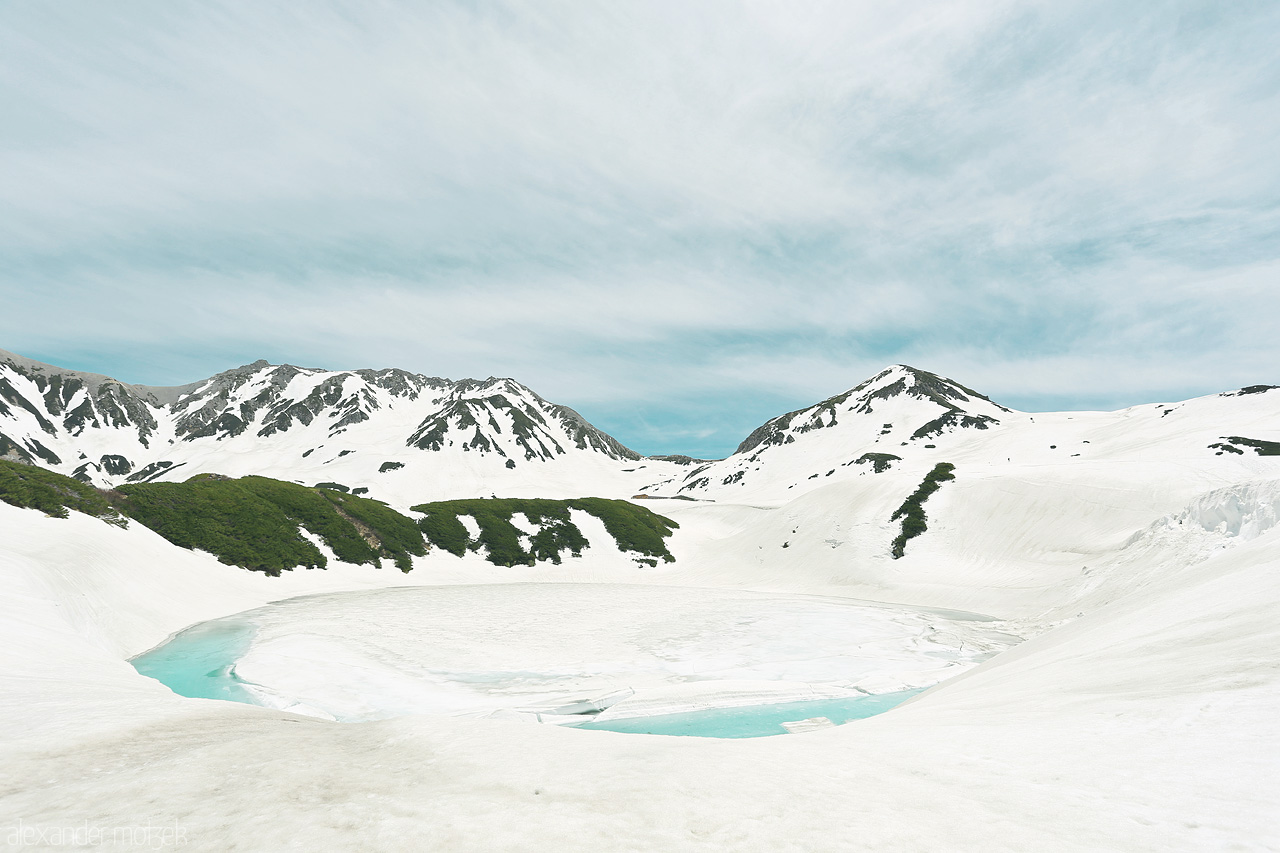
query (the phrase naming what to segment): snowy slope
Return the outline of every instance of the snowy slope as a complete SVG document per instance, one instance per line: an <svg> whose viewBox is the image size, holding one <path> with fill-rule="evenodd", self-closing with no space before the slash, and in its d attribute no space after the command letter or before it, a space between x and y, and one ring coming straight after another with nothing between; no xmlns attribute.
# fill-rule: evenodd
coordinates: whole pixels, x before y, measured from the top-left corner
<svg viewBox="0 0 1280 853"><path fill-rule="evenodd" d="M1097 463L1190 465L1221 484L1273 473L1275 458L1262 457L1248 444L1232 445L1231 436L1280 442L1280 388L1261 386L1170 404L1155 404L1111 412L1026 413L1010 410L953 381L899 364L848 391L810 407L775 418L755 430L728 459L694 466L671 479L651 484L645 491L655 495L685 495L733 502L777 505L833 483L888 479L905 470L916 483L935 464L942 461L994 471L1037 468L1069 470Z"/></svg>
<svg viewBox="0 0 1280 853"><path fill-rule="evenodd" d="M1049 600L1051 607L1026 621L1043 633L888 714L836 729L755 741L709 741L574 731L524 723L421 716L350 726L232 704L178 699L132 671L122 660L189 622L303 593L409 582L458 582L466 573L350 571L352 567L266 579L174 548L136 525L124 531L80 515L63 521L0 505L6 543L0 565L8 595L0 604L0 758L0 812L35 828L148 823L182 830L191 850L317 848L492 850L1269 850L1279 846L1280 743L1274 738L1280 676L1278 483L1271 480L1206 492L1114 541L1111 513L1082 513L1078 494L1044 495L1045 508L1080 541L1098 535L1097 561L1072 584L1005 591L1027 613ZM689 619L691 587L733 583L725 567L749 564L752 548L709 519L702 527L705 561L644 580L686 585L668 596ZM964 555L939 553L938 571L958 570L938 604L956 606L1010 582L1002 562L967 566ZM499 652L511 613L479 607L455 622L453 642L482 656ZM543 595L538 606L570 643L582 601ZM1018 564L1033 563L1043 551L1020 528L1031 516L1012 518L1004 530ZM610 574L585 564L517 574L516 579L600 580ZM836 548L822 562L831 578L840 567L853 591L864 571ZM476 563L472 580L514 579ZM349 620L352 640L369 634L365 621ZM662 613L666 586L658 585L650 611ZM730 506L691 506L688 518L703 510L736 511ZM591 630L609 631L608 618L597 613ZM757 585L749 570L735 580ZM792 581L819 590L812 577Z"/></svg>

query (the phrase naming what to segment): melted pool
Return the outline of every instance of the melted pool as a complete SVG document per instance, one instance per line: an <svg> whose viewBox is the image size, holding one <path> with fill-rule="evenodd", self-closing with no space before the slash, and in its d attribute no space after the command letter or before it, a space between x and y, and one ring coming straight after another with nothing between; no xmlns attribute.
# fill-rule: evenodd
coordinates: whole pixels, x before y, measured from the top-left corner
<svg viewBox="0 0 1280 853"><path fill-rule="evenodd" d="M234 663L249 650L256 628L252 623L243 620L223 619L196 625L181 632L159 647L133 658L130 662L139 673L157 680L179 695L191 698L217 699L257 704L254 697L235 674Z"/></svg>
<svg viewBox="0 0 1280 853"><path fill-rule="evenodd" d="M782 723L824 717L837 725L883 713L922 692L923 688L903 691L857 697L710 709L672 714L607 720L593 720L573 727L629 733L722 738L755 738L789 733Z"/></svg>

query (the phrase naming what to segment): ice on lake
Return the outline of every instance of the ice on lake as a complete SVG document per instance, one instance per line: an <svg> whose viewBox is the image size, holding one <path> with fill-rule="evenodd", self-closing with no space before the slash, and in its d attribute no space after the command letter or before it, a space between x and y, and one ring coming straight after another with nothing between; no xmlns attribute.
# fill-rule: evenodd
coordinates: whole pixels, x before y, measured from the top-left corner
<svg viewBox="0 0 1280 853"><path fill-rule="evenodd" d="M918 691L967 669L1017 641L996 622L975 615L878 604L830 597L693 588L611 584L551 584L540 583L397 588L300 597L187 629L165 645L134 660L135 667L186 696L230 699L351 722L415 714L502 716L576 725L602 709L585 727L645 730L626 719L705 714L672 724L732 737L785 733L780 723L824 716L839 723L884 710ZM742 709L775 706L758 714Z"/></svg>

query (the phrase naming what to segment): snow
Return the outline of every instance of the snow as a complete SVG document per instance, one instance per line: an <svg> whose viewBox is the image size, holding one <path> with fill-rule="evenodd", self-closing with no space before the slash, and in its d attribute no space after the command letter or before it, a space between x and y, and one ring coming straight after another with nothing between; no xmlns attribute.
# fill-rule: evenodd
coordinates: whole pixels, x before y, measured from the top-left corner
<svg viewBox="0 0 1280 853"><path fill-rule="evenodd" d="M1002 414L999 428L949 434L880 475L851 466L796 490L785 487L833 461L833 448L805 449L838 427L802 434L740 500L725 486L713 502L645 501L682 524L671 541L678 562L643 571L620 555L593 548L559 566L500 568L433 550L410 573L344 565L265 578L174 547L135 523L126 531L80 515L62 521L0 504L0 839L18 827L155 825L180 828L191 849L920 851L1280 850L1280 525L1280 458L1215 456L1205 448L1223 434L1276 440L1278 392L1105 413ZM705 706L735 696L922 686L947 670L964 671L884 714L845 725L753 740L656 737L532 724L520 710L635 690L605 711ZM125 662L190 624L249 611L271 614L245 664L291 711L177 697ZM930 527L898 561L888 558L889 515L937 460L956 463L956 475L926 503ZM427 699L451 715L417 713L356 723L316 718L326 707L366 718L394 709L359 708L374 692L420 711ZM584 463L548 480L584 495L619 480ZM465 682L455 677L515 672L517 667L545 680ZM336 691L356 674L379 689ZM426 695L415 674L437 677ZM830 661L814 648L838 647Z"/></svg>
<svg viewBox="0 0 1280 853"><path fill-rule="evenodd" d="M21 444L27 439L39 440L63 461L50 467L69 476L85 457L95 464L103 454L120 454L132 462L134 472L157 460L175 463L155 480L181 480L198 473L212 472L234 477L255 474L308 484L331 482L371 489L371 494L403 510L421 502L488 495L561 498L631 495L660 475L671 476L682 467L671 462L619 460L590 449L579 449L552 405L518 383L504 379L447 381L413 377L417 393L397 395L357 373L264 365L247 372L213 413L244 414L239 406L265 391L269 399L259 406L242 434L199 437L178 436L178 423L215 399L227 380L215 378L195 387L194 394L184 399L182 411L144 403L158 427L144 444L135 425L89 427L75 434L62 426L63 416L48 416L54 432L46 432L31 413L18 404L0 415L0 432ZM321 409L308 425L296 421L286 430L258 436L268 415L277 405L300 402L318 386L336 380L342 388L338 404ZM479 414L480 427L452 424L439 451L422 450L406 443L423 422L461 399ZM542 445L550 450L553 442L564 450L547 458L528 460L517 442L511 413L485 401L498 393L532 413ZM21 367L29 361L0 351L0 382L8 380L20 396L38 408L46 405L37 385L5 359ZM334 419L353 395L370 418L333 431ZM100 487L117 485L127 477L108 475L91 467L88 473ZM465 448L479 430L502 452ZM292 377L277 393L270 390L274 376L284 370ZM399 462L405 467L391 472L378 471L384 462ZM49 366L45 373L74 373Z"/></svg>
<svg viewBox="0 0 1280 853"><path fill-rule="evenodd" d="M898 476L918 482L933 465L944 460L962 467L980 466L1002 476L1077 470L1112 470L1122 484L1136 471L1141 476L1151 464L1185 466L1192 480L1203 472L1225 477L1217 486L1280 471L1276 457L1216 457L1208 446L1231 434L1267 440L1280 440L1280 391L1240 396L1212 395L1174 404L1143 405L1114 412L1027 413L1003 410L980 399L959 403L966 412L998 418L999 423L983 428L953 428L934 438L912 439L913 432L945 411L936 403L907 396L866 400L870 413L858 413L859 401L896 377L894 373L839 405L836 425L798 433L799 416L791 422L793 442L758 448L712 464L701 473L681 472L681 478L704 477L711 481L708 486L690 489L674 484L653 490L660 494L682 494L738 503L778 505L834 483ZM891 472L874 474L867 465L848 464L866 451L902 456ZM736 473L742 473L740 480L725 483Z"/></svg>
<svg viewBox="0 0 1280 853"><path fill-rule="evenodd" d="M835 726L830 719L820 716L792 722L785 722L781 725L791 733L799 733L818 730Z"/></svg>
<svg viewBox="0 0 1280 853"><path fill-rule="evenodd" d="M625 692L632 697L611 708L609 714L657 713L898 690L936 684L1017 641L995 623L971 620L953 621L932 613L819 598L665 586L539 583L432 587L323 595L289 600L239 616L258 626L252 646L236 665L236 674L283 708L300 703L343 721L371 720L413 713L472 713L536 708L554 712L584 698Z"/></svg>

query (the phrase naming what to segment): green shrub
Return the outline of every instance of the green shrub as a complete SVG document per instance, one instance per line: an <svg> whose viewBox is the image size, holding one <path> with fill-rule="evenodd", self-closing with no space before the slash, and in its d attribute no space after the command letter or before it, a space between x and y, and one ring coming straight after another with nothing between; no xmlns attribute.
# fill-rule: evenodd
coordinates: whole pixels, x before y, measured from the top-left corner
<svg viewBox="0 0 1280 853"><path fill-rule="evenodd" d="M856 465L871 464L873 467L873 473L882 473L890 469L894 461L900 461L901 457L893 454L883 453L865 453L853 461Z"/></svg>
<svg viewBox="0 0 1280 853"><path fill-rule="evenodd" d="M674 558L667 549L664 540L677 525L672 521L626 501L589 498L570 500L490 498L436 502L414 506L412 510L425 514L417 526L432 544L458 556L483 549L489 562L502 566L533 565L537 560L559 564L565 550L578 557L588 546L588 541L571 519L570 508L579 509L600 518L620 549L672 562ZM522 532L510 521L515 513L522 513L539 529L529 537L527 548L521 544ZM462 514L473 518L479 528L477 538L471 539L459 518Z"/></svg>
<svg viewBox="0 0 1280 853"><path fill-rule="evenodd" d="M318 487L313 489L264 477L248 476L229 483L248 490L282 510L289 519L321 538L341 561L358 564L378 562L379 554L377 549L369 544L354 525L340 514L328 498L338 494Z"/></svg>
<svg viewBox="0 0 1280 853"><path fill-rule="evenodd" d="M458 519L458 514L448 505L456 502L441 502L412 507L414 511L422 512L427 515L418 521L419 528L428 541L450 553L460 557L466 553L470 544L470 540L467 529Z"/></svg>
<svg viewBox="0 0 1280 853"><path fill-rule="evenodd" d="M489 562L504 566L531 565L541 560L559 564L566 551L578 557L590 544L570 516L575 508L599 518L621 551L634 553L643 564L675 561L664 542L678 524L628 501L591 498L568 500L528 499L474 499L423 504L412 508L425 516L416 522L378 501L329 488L304 486L253 475L234 480L219 474L200 474L182 483L134 483L109 493L41 468L0 460L0 500L63 517L72 509L124 524L124 513L178 546L206 551L222 562L273 575L301 566L325 567L326 557L301 531L317 535L341 561L376 565L385 556L406 573L412 568L412 556L425 554L428 542L458 556L483 549ZM527 536L511 522L514 513L523 513L537 529ZM472 516L480 528L472 541L460 516Z"/></svg>
<svg viewBox="0 0 1280 853"><path fill-rule="evenodd" d="M490 502L480 501L481 506L476 509L473 514L480 527L477 543L485 549L488 560L495 565L511 567L518 564L533 565L534 561L533 557L521 547L520 538L521 533L510 520L513 510L483 505Z"/></svg>
<svg viewBox="0 0 1280 853"><path fill-rule="evenodd" d="M891 544L891 553L894 560L904 556L906 542L924 533L927 528L927 518L922 504L935 492L939 489L942 482L955 479L953 472L956 466L944 462L936 465L926 476L920 485L891 516L891 522L902 518L901 531Z"/></svg>
<svg viewBox="0 0 1280 853"><path fill-rule="evenodd" d="M0 500L18 507L37 509L51 516L65 519L72 509L123 526L126 522L111 505L103 493L90 485L39 467L4 460L0 460Z"/></svg>
<svg viewBox="0 0 1280 853"><path fill-rule="evenodd" d="M303 529L321 538L341 561L377 565L382 557L390 557L403 572L412 569L411 555L425 554L425 542L413 521L377 501L323 488L312 488L263 477L249 476L238 479L198 477L183 483L152 483L121 486L119 503L121 510L179 546L209 551L223 562L273 574L300 566L324 567L327 559L299 530Z"/></svg>
<svg viewBox="0 0 1280 853"><path fill-rule="evenodd" d="M1229 444L1218 444L1210 445L1211 448L1220 448L1241 454L1240 446L1252 448L1259 456L1280 456L1280 442L1269 441L1236 436L1224 437Z"/></svg>
<svg viewBox="0 0 1280 853"><path fill-rule="evenodd" d="M321 495L331 503L343 516L368 528L376 537L383 551L397 559L397 565L403 569L405 563L412 564L408 559L409 555L423 556L426 552L426 545L422 533L413 520L388 507L385 503L353 494L349 495L322 490Z"/></svg>
<svg viewBox="0 0 1280 853"><path fill-rule="evenodd" d="M588 512L601 520L621 550L636 552L647 556L660 558L665 562L674 562L675 558L667 548L665 540L679 525L675 521L624 500L614 500L599 498L581 498L569 502L570 506Z"/></svg>
<svg viewBox="0 0 1280 853"><path fill-rule="evenodd" d="M211 553L222 562L277 576L284 570L299 566L324 567L326 559L315 546L300 535L297 521L290 518L282 508L236 481L205 480L185 483L154 483L121 486L119 507L130 516L180 547L200 549Z"/></svg>

